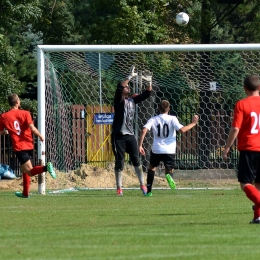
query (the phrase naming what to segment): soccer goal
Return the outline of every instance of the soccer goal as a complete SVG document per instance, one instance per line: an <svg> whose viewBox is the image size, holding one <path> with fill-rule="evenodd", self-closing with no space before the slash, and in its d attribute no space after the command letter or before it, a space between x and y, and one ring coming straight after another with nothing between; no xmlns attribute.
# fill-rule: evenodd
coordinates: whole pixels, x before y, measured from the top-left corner
<svg viewBox="0 0 260 260"><path fill-rule="evenodd" d="M51 160L57 170L58 179L39 178L39 185L38 192L44 194L49 182L55 182L55 189L59 190L82 189L109 189L115 188L115 183L113 170L114 162L110 138L113 115L113 98L117 83L127 77L130 67L134 64L139 75L130 82L132 93L141 93L144 89L144 83L141 76L144 70L149 70L153 72L153 92L150 98L136 107L135 132L137 140L143 126L149 118L157 114L157 105L160 100L165 99L169 100L171 107L170 114L175 115L183 125L189 124L193 115L198 114L200 118L198 126L184 135L178 135L177 149L175 167L175 180L178 188L231 188L238 187L236 176L236 168L238 157L237 147L234 145L230 154L230 159L226 162L222 160L222 153L232 121L232 111L236 101L244 97L243 82L245 75L253 73L260 74L260 44L219 44L199 45L79 45L70 46L38 45L38 127L41 133L47 138L44 144L38 143L38 157L42 165ZM126 156L123 184L125 188L134 188L139 186L128 157ZM152 142L152 135L147 135L144 144L147 156L140 158L145 172L149 163L149 154ZM164 176L164 169L162 164L156 172L155 187L160 188L168 188Z"/></svg>

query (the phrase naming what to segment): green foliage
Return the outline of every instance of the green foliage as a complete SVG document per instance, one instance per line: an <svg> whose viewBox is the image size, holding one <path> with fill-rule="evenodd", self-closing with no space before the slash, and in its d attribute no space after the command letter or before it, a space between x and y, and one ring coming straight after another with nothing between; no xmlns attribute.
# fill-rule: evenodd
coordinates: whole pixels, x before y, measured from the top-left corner
<svg viewBox="0 0 260 260"><path fill-rule="evenodd" d="M222 3L216 0L173 0L169 1L163 0L89 0L85 1L75 0L65 0L49 1L45 0L27 1L9 1L5 0L0 3L1 14L0 19L0 64L2 84L0 90L5 96L11 91L15 91L20 94L24 94L30 98L32 93L36 93L37 82L36 59L36 44L140 44L183 43L238 43L259 42L260 38L259 26L260 22L260 6L257 0L250 1L246 0L239 5ZM159 60L151 60L148 55L141 55L136 59L154 71L172 74L178 73L178 64L165 54L158 53ZM241 69L237 74L235 70L229 86L225 86L224 94L226 95L228 107L232 106L241 94L235 87L239 82L243 74ZM187 12L191 18L188 26L180 27L175 22L175 15L182 11ZM113 88L115 82L109 82L108 77L102 72L104 78L105 90ZM231 66L231 62L224 58L221 64L223 70ZM183 97L178 104L186 104L185 97ZM195 95L185 93L191 101ZM5 101L2 101L1 110L6 109ZM223 82L221 75L215 75ZM233 62L240 64L234 57ZM217 96L218 102L223 102ZM105 91L107 96L109 91ZM113 97L108 97L109 101Z"/></svg>
<svg viewBox="0 0 260 260"><path fill-rule="evenodd" d="M89 1L88 9L86 9L84 24L89 32L89 37L88 42L98 44L151 44L163 42L167 40L167 28L164 22L163 10L165 1L156 0L150 1L130 1L110 0L106 1L102 0L97 0L93 1Z"/></svg>
<svg viewBox="0 0 260 260"><path fill-rule="evenodd" d="M221 87L222 95L213 102L218 103L222 105L222 109L229 110L233 110L234 105L237 101L245 96L245 94L242 88L242 80L248 72L245 69L247 61L247 57L241 52L222 52L218 53L211 54L211 59L212 69L214 69L215 75Z"/></svg>
<svg viewBox="0 0 260 260"><path fill-rule="evenodd" d="M9 45L9 41L7 37L6 37L2 34L0 34L0 66L2 67L8 63L11 62L15 62L15 55L14 51L13 51L11 46Z"/></svg>
<svg viewBox="0 0 260 260"><path fill-rule="evenodd" d="M82 36L80 32L76 28L76 22L77 17L74 16L72 12L75 4L74 1L65 1L59 0L55 1L41 0L41 5L42 15L39 23L36 24L34 28L35 32L41 32L42 36L43 44L78 44L83 43L79 40L81 40Z"/></svg>
<svg viewBox="0 0 260 260"><path fill-rule="evenodd" d="M16 93L19 95L25 91L25 86L31 81L29 80L35 81L36 71L35 67L36 65L36 60L31 51L29 39L23 33L29 28L26 24L33 24L41 15L41 10L39 7L39 0L34 1L2 1L0 5L1 12L0 21L0 44L0 78L1 82L0 91L3 97L0 102L0 112L6 111L9 107L7 103L7 96L11 93Z"/></svg>
<svg viewBox="0 0 260 260"><path fill-rule="evenodd" d="M8 32L12 31L14 25L19 25L31 23L36 20L41 16L41 10L39 7L39 0L29 0L25 1L21 0L12 1L4 0L5 1L1 1L0 6L1 13L0 20L0 27L1 31Z"/></svg>
<svg viewBox="0 0 260 260"><path fill-rule="evenodd" d="M22 99L21 102L21 107L22 109L30 111L33 116L36 117L37 115L37 102L36 100Z"/></svg>
<svg viewBox="0 0 260 260"><path fill-rule="evenodd" d="M255 0L245 0L243 4L240 4L236 10L229 15L228 15L226 19L226 23L229 23L228 31L231 39L232 40L228 42L245 43L260 42L260 34L259 30L260 20L260 10L259 1Z"/></svg>
<svg viewBox="0 0 260 260"><path fill-rule="evenodd" d="M21 89L22 87L20 81L18 80L11 74L7 71L8 72L4 71L0 66L0 83L1 81L0 89L0 93L1 97L0 102L0 113L6 112L9 108L9 103L8 105L7 99L8 95L12 93L17 93L18 95L21 93Z"/></svg>
<svg viewBox="0 0 260 260"><path fill-rule="evenodd" d="M170 9L172 13L173 19L171 20L169 15L167 16L170 22L170 26L174 26L174 18L176 13L183 11L187 12L190 17L190 21L188 27L182 27L172 32L177 36L179 41L183 43L183 37L188 36L192 43L242 43L259 42L260 38L259 28L260 20L260 8L258 0L246 0L239 4L229 4L224 1L221 5L218 0L197 0L193 1L185 0L175 0L173 1L169 1L168 9ZM208 40L208 42L204 42L203 40Z"/></svg>

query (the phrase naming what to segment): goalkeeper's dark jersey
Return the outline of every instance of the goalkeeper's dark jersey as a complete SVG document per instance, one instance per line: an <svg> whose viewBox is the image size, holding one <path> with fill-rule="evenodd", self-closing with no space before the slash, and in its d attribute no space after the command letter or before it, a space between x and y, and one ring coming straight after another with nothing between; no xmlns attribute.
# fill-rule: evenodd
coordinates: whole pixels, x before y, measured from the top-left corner
<svg viewBox="0 0 260 260"><path fill-rule="evenodd" d="M126 98L122 98L114 103L114 118L112 128L112 132L113 134L117 134L122 133L120 134L126 135L124 134L134 135L133 125L135 110L135 105L145 100L149 97L151 96L151 91L145 90L142 94L132 97Z"/></svg>

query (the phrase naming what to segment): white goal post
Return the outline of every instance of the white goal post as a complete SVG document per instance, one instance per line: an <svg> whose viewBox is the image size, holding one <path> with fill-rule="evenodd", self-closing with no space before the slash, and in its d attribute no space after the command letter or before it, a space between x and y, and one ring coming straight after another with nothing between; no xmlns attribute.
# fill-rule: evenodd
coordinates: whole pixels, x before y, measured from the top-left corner
<svg viewBox="0 0 260 260"><path fill-rule="evenodd" d="M260 44L190 44L186 45L38 45L37 53L38 89L37 95L38 103L38 129L46 139L44 143L38 142L38 158L41 164L45 165L47 159L53 162L56 169L75 182L74 177L70 176L71 171L77 171L83 164L106 168L113 163L109 142L109 134L111 130L111 118L113 114L113 96L116 84L126 76L131 65L135 64L139 74L146 69L153 71L153 87L154 93L150 100L137 107L137 115L135 123L136 138L138 138L140 130L147 119L156 114L156 105L160 99L167 99L171 102L172 114L177 115L181 123L188 124L193 114L198 113L200 117L199 126L184 136L178 136L178 141L176 159L176 181L180 183L180 187L197 188L223 187L228 188L236 186L236 178L235 174L238 152L235 145L232 153L232 157L228 163L222 162L221 155L231 123L233 106L236 101L243 96L242 82L245 75L255 73L260 75ZM143 89L141 77L137 77L137 81L132 81L131 86L135 93L140 93ZM38 180L38 194L45 194L45 173ZM77 173L81 180L74 184L80 188L85 188L81 181L87 177ZM152 138L148 136L145 148L149 152ZM149 156L141 159L145 170L149 161ZM91 188L113 188L104 185L105 179L99 186ZM68 188L63 182L56 189ZM163 165L158 172L158 176L163 176ZM103 120L104 116L110 121L107 125ZM102 122L98 123L98 117L102 118ZM128 186L135 187L135 183Z"/></svg>

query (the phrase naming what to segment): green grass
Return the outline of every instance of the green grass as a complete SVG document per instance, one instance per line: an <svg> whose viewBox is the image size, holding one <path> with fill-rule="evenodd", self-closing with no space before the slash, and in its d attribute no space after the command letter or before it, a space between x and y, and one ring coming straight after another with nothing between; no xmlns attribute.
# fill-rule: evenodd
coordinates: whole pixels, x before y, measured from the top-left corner
<svg viewBox="0 0 260 260"><path fill-rule="evenodd" d="M0 197L1 212L0 225L0 242L1 259L89 259L93 260L104 259L114 260L131 259L140 259L144 260L163 259L256 259L260 254L260 225L248 225L253 216L250 202L241 190L153 190L153 197L143 197L140 190L125 190L122 197L115 196L115 191L83 191L64 194L46 195L33 195L28 199L17 198L11 192L1 192Z"/></svg>

